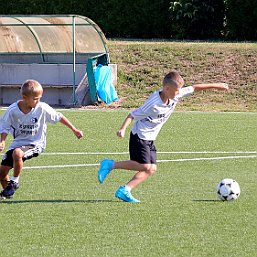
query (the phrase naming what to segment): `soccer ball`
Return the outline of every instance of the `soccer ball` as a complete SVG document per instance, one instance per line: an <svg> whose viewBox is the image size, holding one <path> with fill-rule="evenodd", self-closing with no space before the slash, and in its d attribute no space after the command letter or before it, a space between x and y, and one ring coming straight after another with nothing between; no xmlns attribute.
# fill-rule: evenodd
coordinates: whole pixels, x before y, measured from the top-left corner
<svg viewBox="0 0 257 257"><path fill-rule="evenodd" d="M224 201L236 200L240 195L240 187L238 183L233 179L232 179L227 178L220 181L217 186L217 194L220 199Z"/></svg>

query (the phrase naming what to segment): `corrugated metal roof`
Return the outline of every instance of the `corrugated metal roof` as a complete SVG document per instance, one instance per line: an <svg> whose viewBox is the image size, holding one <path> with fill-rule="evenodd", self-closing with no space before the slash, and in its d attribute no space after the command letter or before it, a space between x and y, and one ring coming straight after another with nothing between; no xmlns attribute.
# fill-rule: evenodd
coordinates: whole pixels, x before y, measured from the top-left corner
<svg viewBox="0 0 257 257"><path fill-rule="evenodd" d="M63 15L59 16L43 15L34 15L32 16L0 16L0 54L17 53L28 53L33 54L37 53L41 54L58 53L72 53L74 48L73 45L73 28L75 28L75 53L89 53L91 54L108 53L105 36L97 24L88 18L83 16L73 15Z"/></svg>

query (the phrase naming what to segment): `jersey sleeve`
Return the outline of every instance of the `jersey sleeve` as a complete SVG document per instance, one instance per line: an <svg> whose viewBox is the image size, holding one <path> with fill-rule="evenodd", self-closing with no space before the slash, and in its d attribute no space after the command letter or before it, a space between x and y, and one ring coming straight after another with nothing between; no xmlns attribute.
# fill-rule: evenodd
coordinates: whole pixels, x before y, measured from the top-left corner
<svg viewBox="0 0 257 257"><path fill-rule="evenodd" d="M11 132L11 118L9 114L10 114L10 112L8 108L7 111L2 115L4 116L0 117L0 133L7 133L7 134Z"/></svg>
<svg viewBox="0 0 257 257"><path fill-rule="evenodd" d="M142 106L134 110L130 113L134 120L140 120L148 116L144 111L142 108Z"/></svg>
<svg viewBox="0 0 257 257"><path fill-rule="evenodd" d="M137 120L141 120L147 117L152 115L153 114L153 110L152 105L150 100L149 102L149 98L143 105L138 108L134 110L130 113L133 118L137 121Z"/></svg>
<svg viewBox="0 0 257 257"><path fill-rule="evenodd" d="M46 117L46 121L50 123L54 124L60 121L63 115L52 108L52 107L45 103L43 108L44 108L45 113Z"/></svg>
<svg viewBox="0 0 257 257"><path fill-rule="evenodd" d="M194 87L190 86L185 87L181 88L178 95L175 96L176 100L179 100L183 98L184 97L186 97L192 95L194 91Z"/></svg>
<svg viewBox="0 0 257 257"><path fill-rule="evenodd" d="M137 121L137 120L141 120L147 117L154 115L156 111L155 108L156 103L160 100L159 93L159 91L155 91L145 102L144 104L130 113L133 118Z"/></svg>

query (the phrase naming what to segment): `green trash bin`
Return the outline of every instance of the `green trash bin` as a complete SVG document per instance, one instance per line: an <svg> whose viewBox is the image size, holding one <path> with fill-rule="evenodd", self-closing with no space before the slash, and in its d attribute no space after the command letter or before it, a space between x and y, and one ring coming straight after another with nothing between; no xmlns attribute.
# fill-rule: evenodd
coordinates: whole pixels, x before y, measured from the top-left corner
<svg viewBox="0 0 257 257"><path fill-rule="evenodd" d="M96 86L94 74L94 70L98 64L107 65L108 65L108 61L109 59L107 54L102 54L89 59L88 60L86 67L86 70L88 78L88 82L90 93L90 97L93 103L94 103L98 102L98 98Z"/></svg>

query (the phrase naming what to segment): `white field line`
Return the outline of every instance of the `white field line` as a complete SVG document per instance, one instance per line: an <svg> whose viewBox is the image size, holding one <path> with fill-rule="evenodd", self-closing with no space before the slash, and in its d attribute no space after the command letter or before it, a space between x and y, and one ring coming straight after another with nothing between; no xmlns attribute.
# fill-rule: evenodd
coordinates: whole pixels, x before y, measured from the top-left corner
<svg viewBox="0 0 257 257"><path fill-rule="evenodd" d="M198 158L177 159L169 160L160 160L156 161L159 163L166 162L176 162L195 161L208 161L215 160L234 159L240 159L253 158L257 158L257 155L251 155L249 156L228 156L216 157ZM44 169L63 168L80 167L84 167L99 166L99 163L95 164L76 164L58 165L41 166L37 166L25 167L22 169Z"/></svg>
<svg viewBox="0 0 257 257"><path fill-rule="evenodd" d="M187 151L172 151L168 152L158 152L158 154L257 154L257 151L197 151L193 152ZM43 155L125 155L130 153L128 152L58 152L54 153L43 153Z"/></svg>
<svg viewBox="0 0 257 257"><path fill-rule="evenodd" d="M55 153L43 153L43 155L124 155L129 153L127 152L59 152Z"/></svg>
<svg viewBox="0 0 257 257"><path fill-rule="evenodd" d="M257 151L168 151L166 152L157 152L157 154L257 154ZM126 155L130 153L128 152L51 152L47 153L42 153L42 155ZM0 157L2 155L4 155L4 153L0 153Z"/></svg>
<svg viewBox="0 0 257 257"><path fill-rule="evenodd" d="M56 165L40 166L35 166L25 167L22 169L47 169L62 168L80 167L84 167L99 166L99 163L95 164L78 164L62 165Z"/></svg>
<svg viewBox="0 0 257 257"><path fill-rule="evenodd" d="M233 159L242 159L253 158L257 158L257 155L252 155L247 156L231 156L215 157L198 158L179 159L167 160L160 160L156 162L178 162L193 161L197 161L212 160L216 160Z"/></svg>

